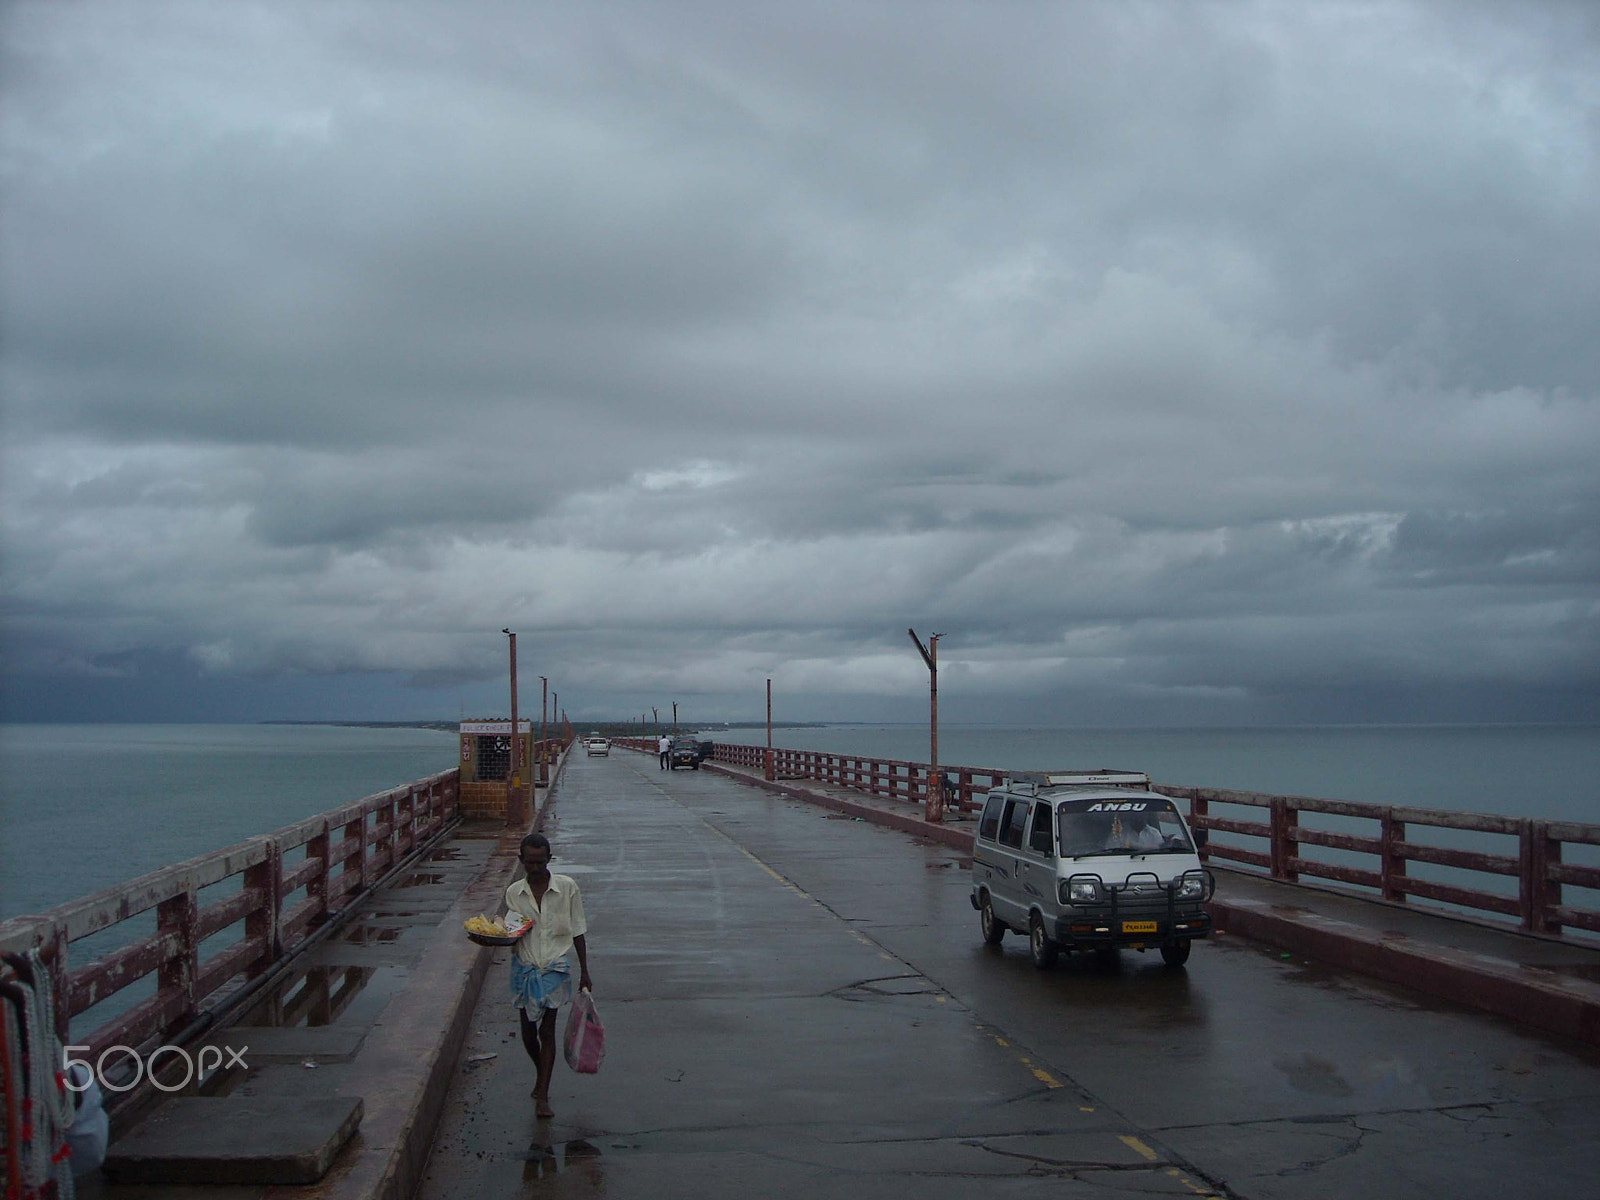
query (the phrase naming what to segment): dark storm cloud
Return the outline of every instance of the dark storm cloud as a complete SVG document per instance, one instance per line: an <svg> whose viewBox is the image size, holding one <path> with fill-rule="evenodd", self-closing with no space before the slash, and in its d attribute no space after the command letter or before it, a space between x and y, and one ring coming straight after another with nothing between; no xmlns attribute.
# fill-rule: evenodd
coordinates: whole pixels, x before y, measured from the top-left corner
<svg viewBox="0 0 1600 1200"><path fill-rule="evenodd" d="M1256 4L651 6L236 5L11 5L3 31L4 598L13 711L34 711L54 680L130 680L202 694L198 680L299 679L372 703L374 679L447 712L503 669L502 625L524 632L524 660L603 709L673 689L740 716L770 674L825 715L897 715L926 682L903 634L910 620L943 630L950 703L973 719L1103 711L1124 719L1331 719L1593 715L1600 674L1596 461L1600 454L1599 32L1588 5Z"/></svg>

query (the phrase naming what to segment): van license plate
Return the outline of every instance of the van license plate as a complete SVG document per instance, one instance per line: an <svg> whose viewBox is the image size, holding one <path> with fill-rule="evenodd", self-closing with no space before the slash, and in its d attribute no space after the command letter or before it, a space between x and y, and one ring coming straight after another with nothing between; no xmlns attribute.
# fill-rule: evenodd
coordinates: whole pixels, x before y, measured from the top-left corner
<svg viewBox="0 0 1600 1200"><path fill-rule="evenodd" d="M1121 926L1124 934L1145 933L1153 933L1157 931L1157 921L1124 921Z"/></svg>

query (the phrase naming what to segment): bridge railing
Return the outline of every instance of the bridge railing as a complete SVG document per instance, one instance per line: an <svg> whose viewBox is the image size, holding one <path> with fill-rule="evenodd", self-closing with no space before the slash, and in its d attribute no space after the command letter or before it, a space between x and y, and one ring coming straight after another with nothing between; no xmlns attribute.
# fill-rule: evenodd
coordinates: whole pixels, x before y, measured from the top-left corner
<svg viewBox="0 0 1600 1200"><path fill-rule="evenodd" d="M1523 931L1561 937L1570 929L1600 935L1600 825L1164 784L1154 784L1156 790L1189 801L1191 826L1209 835L1201 857L1255 870L1290 883L1313 877L1370 890L1388 901L1430 900L1459 910L1513 920ZM855 755L773 748L774 771L777 778L806 779L921 806L926 794L927 764ZM967 815L981 808L983 795L1012 772L947 765L940 772L955 781L953 809ZM767 753L765 746L717 743L714 760L761 770ZM618 739L640 751L655 752L652 739Z"/></svg>
<svg viewBox="0 0 1600 1200"><path fill-rule="evenodd" d="M0 922L0 954L37 949L51 976L59 1037L89 1048L88 1060L95 1063L109 1047L128 1047L140 1057L150 1044L181 1039L182 1032L239 989L273 969L357 897L393 870L412 850L427 842L456 816L459 769L452 769L302 820L277 831L161 869L45 911ZM155 932L132 936L120 948L80 964L73 962L72 945L155 910ZM147 991L154 976L153 994L121 1009L89 1031L70 1037L71 1019L121 994L125 1000Z"/></svg>
<svg viewBox="0 0 1600 1200"><path fill-rule="evenodd" d="M928 763L870 756L772 748L774 778L811 780L901 802L921 809L927 797ZM982 808L982 797L1010 773L994 769L950 766L939 770L953 785L946 791L945 802L948 810L969 814ZM763 746L716 742L712 760L738 766L763 768L767 749ZM615 743L648 753L655 753L656 743L649 738L619 738Z"/></svg>
<svg viewBox="0 0 1600 1200"><path fill-rule="evenodd" d="M1563 861L1567 846L1593 860L1600 843L1600 825L1161 784L1156 789L1189 800L1192 826L1244 839L1245 845L1210 840L1207 856L1253 867L1292 883L1309 876L1371 889L1389 901L1404 902L1415 896L1474 912L1512 918L1524 931L1559 936L1567 927L1600 934L1600 866ZM1563 891L1567 886L1589 892L1586 904ZM1450 831L1425 840L1419 830ZM1423 867L1432 878L1412 874L1413 864ZM1305 824L1308 813L1332 819ZM1212 804L1227 806L1229 814L1213 813ZM1241 808L1255 817L1230 815Z"/></svg>

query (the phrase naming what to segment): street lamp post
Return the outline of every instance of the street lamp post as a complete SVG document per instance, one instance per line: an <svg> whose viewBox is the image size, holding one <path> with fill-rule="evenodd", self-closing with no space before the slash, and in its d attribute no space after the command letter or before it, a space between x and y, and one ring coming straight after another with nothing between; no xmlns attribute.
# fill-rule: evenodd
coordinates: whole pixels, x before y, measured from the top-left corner
<svg viewBox="0 0 1600 1200"><path fill-rule="evenodd" d="M548 786L548 775L546 757L546 750L543 744L546 737L547 707L548 697L548 678L541 675L541 715L539 739L540 744L537 756L538 763L539 785Z"/></svg>
<svg viewBox="0 0 1600 1200"><path fill-rule="evenodd" d="M504 627L502 632L508 636L509 646L510 699L511 713L510 761L508 765L507 784L506 826L519 826L527 820L523 810L519 766L524 766L518 718L516 634Z"/></svg>
<svg viewBox="0 0 1600 1200"><path fill-rule="evenodd" d="M942 635L938 633L931 634L926 648L914 629L908 629L908 633L928 666L930 678L930 761L925 803L925 820L931 823L943 823L943 809L942 778L939 771L938 758L937 654L937 644Z"/></svg>
<svg viewBox="0 0 1600 1200"><path fill-rule="evenodd" d="M763 764L763 774L766 781L775 781L775 766L772 739L772 681L770 677L766 679L766 748Z"/></svg>

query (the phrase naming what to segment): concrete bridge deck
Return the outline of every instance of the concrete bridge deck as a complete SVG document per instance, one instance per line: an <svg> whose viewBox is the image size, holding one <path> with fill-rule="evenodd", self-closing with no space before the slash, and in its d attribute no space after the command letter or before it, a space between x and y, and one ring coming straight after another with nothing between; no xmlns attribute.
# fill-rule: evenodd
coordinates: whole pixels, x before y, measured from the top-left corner
<svg viewBox="0 0 1600 1200"><path fill-rule="evenodd" d="M334 992L318 1017L272 1034L280 1053L238 1084L237 1094L363 1097L363 1125L319 1186L88 1186L106 1200L273 1200L418 1194L431 1200L525 1196L801 1196L1208 1195L1299 1199L1355 1191L1387 1197L1593 1195L1592 1132L1600 1115L1600 1050L1232 933L1198 947L1186 970L1168 971L1156 956L1125 952L1115 971L1074 959L1040 974L1018 938L992 949L979 939L959 845L887 828L838 809L860 797L818 795L834 809L756 788L726 772L659 772L653 758L617 750L610 759L571 758L546 819L558 862L584 886L591 922L591 963L610 1048L600 1075L580 1078L557 1065L554 1121L535 1121L501 952L477 951L460 935L459 919L489 904L509 874L508 840L464 827L461 848L419 866L412 886L375 898L370 929L402 927L394 942L343 940L333 957L395 974L380 1003ZM1302 888L1286 904L1240 884L1220 898L1345 942L1389 936L1402 919L1414 952L1531 970L1557 988L1591 988L1600 953L1458 926L1430 943L1424 916L1360 904L1348 913Z"/></svg>
<svg viewBox="0 0 1600 1200"><path fill-rule="evenodd" d="M428 1200L522 1196L1007 1196L1216 1195L1296 1199L1349 1193L1401 1198L1593 1194L1592 1131L1600 1114L1600 1056L1592 1048L1228 935L1197 949L1186 970L1168 971L1156 956L1125 952L1115 971L1074 959L1045 974L1033 969L1020 942L981 944L958 849L771 794L709 771L663 773L645 756L572 761L549 828L559 861L584 886L591 916L591 963L611 1048L600 1075L581 1078L557 1067L554 1121L536 1122L528 1095L533 1073L517 1043L501 965L492 969L475 1013L464 1065L453 1083L420 1194Z"/></svg>

